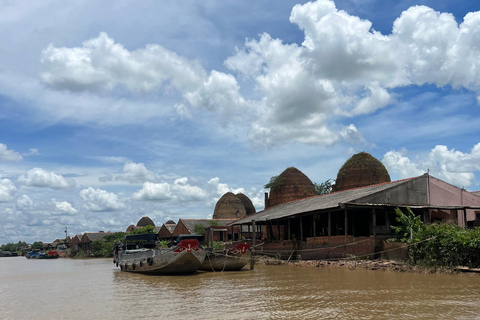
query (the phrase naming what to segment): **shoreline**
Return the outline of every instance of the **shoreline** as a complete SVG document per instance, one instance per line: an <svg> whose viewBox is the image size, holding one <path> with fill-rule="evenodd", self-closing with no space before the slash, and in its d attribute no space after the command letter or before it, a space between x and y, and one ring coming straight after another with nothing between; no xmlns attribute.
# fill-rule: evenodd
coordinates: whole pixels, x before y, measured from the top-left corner
<svg viewBox="0 0 480 320"><path fill-rule="evenodd" d="M338 260L316 260L294 261L287 261L270 258L260 257L257 263L267 265L286 265L299 267L320 268L347 268L351 270L359 269L360 270L383 271L406 272L425 274L452 274L475 273L480 271L479 269L470 269L462 267L430 267L415 265L410 265L405 262L399 261L379 259L371 260L350 260L346 259Z"/></svg>

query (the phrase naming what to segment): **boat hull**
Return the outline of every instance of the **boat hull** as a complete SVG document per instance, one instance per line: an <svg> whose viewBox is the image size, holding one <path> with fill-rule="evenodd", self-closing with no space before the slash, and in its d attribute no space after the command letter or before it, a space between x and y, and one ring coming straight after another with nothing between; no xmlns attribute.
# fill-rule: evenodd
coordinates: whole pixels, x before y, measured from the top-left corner
<svg viewBox="0 0 480 320"><path fill-rule="evenodd" d="M207 252L207 256L205 260L202 264L199 269L206 271L237 271L243 268L250 261L251 255L251 250L249 244L239 244L231 249L225 252L224 251L218 252L220 251Z"/></svg>
<svg viewBox="0 0 480 320"><path fill-rule="evenodd" d="M118 252L115 257L115 263L119 266L122 271L129 272L156 275L187 274L193 273L198 269L205 259L206 255L205 249L195 240L183 240L176 246L166 249L147 249L129 250L122 252Z"/></svg>

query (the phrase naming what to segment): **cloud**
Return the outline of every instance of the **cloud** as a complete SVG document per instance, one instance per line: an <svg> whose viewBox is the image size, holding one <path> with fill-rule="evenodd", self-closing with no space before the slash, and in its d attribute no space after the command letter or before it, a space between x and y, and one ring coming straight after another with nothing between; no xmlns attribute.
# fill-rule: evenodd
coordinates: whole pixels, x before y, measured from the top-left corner
<svg viewBox="0 0 480 320"><path fill-rule="evenodd" d="M123 168L123 174L115 177L115 180L120 180L127 181L131 183L136 183L149 181L150 182L154 182L160 179L156 174L146 169L145 165L142 163L126 162Z"/></svg>
<svg viewBox="0 0 480 320"><path fill-rule="evenodd" d="M18 162L22 160L23 158L19 153L12 150L7 149L7 145L0 143L0 161L5 161Z"/></svg>
<svg viewBox="0 0 480 320"><path fill-rule="evenodd" d="M34 204L31 198L27 195L24 194L22 195L16 199L16 203L17 209L21 210L25 209L29 209L33 207L34 205Z"/></svg>
<svg viewBox="0 0 480 320"><path fill-rule="evenodd" d="M74 119L108 121L104 114L128 114L132 117L122 117L121 123L149 119L148 115L165 115L157 111L167 109L178 114L182 119L197 120L189 109L206 110L217 116L218 123L224 127L248 128L247 138L253 146L265 148L291 143L329 146L338 142L365 143L362 135L356 128L354 119L361 115L370 114L395 102L394 90L406 86L431 84L442 87L464 88L476 93L480 102L480 62L477 58L480 54L480 12L468 13L461 24L457 24L452 14L438 12L426 6L414 6L405 11L394 21L391 34L384 35L374 29L371 22L337 9L333 1L320 0L293 6L289 20L304 33L302 44L287 43L266 33L261 34L258 39L247 39L243 47L223 62L232 74L206 69L197 61L190 60L157 44L150 44L136 50L129 50L103 32L97 37L87 40L79 47L68 48L49 45L42 53L43 72L39 75L44 84L55 90L87 93L100 95L129 91L137 95L151 93L169 107L142 106L143 112L116 98L110 110L76 106Z"/></svg>
<svg viewBox="0 0 480 320"><path fill-rule="evenodd" d="M7 179L1 179L0 177L0 202L10 202L14 200L17 190L17 189L11 180Z"/></svg>
<svg viewBox="0 0 480 320"><path fill-rule="evenodd" d="M237 193L245 193L245 192L244 188L240 188L236 189L231 188L225 183L220 183L220 179L217 177L211 179L207 182L210 186L214 187L214 189L212 193L217 196L218 196L217 200L226 193L228 192Z"/></svg>
<svg viewBox="0 0 480 320"><path fill-rule="evenodd" d="M68 48L57 48L50 44L42 53L41 61L45 70L40 76L43 82L55 88L73 91L86 91L111 90L120 84L134 92L147 92L167 84L180 90L194 89L201 82L203 70L196 62L192 62L159 45L149 44L145 48L134 51L129 51L109 37L106 33L102 32L98 37L85 41L82 47Z"/></svg>
<svg viewBox="0 0 480 320"><path fill-rule="evenodd" d="M56 189L75 187L76 183L73 179L66 179L62 176L52 172L39 168L35 168L26 172L26 174L20 176L17 181L21 184L28 186L39 187L44 187Z"/></svg>
<svg viewBox="0 0 480 320"><path fill-rule="evenodd" d="M84 201L84 207L91 211L116 211L125 209L126 205L118 200L118 195L114 194L101 189L95 189L90 187L80 191L80 196Z"/></svg>
<svg viewBox="0 0 480 320"><path fill-rule="evenodd" d="M133 194L133 199L147 201L172 201L176 203L185 203L201 201L205 199L207 195L207 192L198 186L193 186L188 184L188 178L184 177L175 180L171 185L167 182L157 183L148 182L144 183L142 189L141 189Z"/></svg>
<svg viewBox="0 0 480 320"><path fill-rule="evenodd" d="M409 158L405 156L407 150L395 151L390 151L385 154L382 161L389 171L400 173L401 177L404 178L421 175L429 170L431 175L451 183L460 187L467 187L473 184L475 180L475 172L480 171L480 142L471 149L470 153L464 153L453 149L449 150L447 146L443 145L437 145L425 156L416 160L416 162L412 162Z"/></svg>
<svg viewBox="0 0 480 320"><path fill-rule="evenodd" d="M124 163L130 161L127 157L117 156L87 156L84 158L91 159L106 163L113 163L115 164L120 163Z"/></svg>
<svg viewBox="0 0 480 320"><path fill-rule="evenodd" d="M65 201L57 201L54 199L52 199L52 201L55 205L55 210L57 213L69 215L74 215L78 213L78 210L73 207L69 202Z"/></svg>
<svg viewBox="0 0 480 320"><path fill-rule="evenodd" d="M28 150L30 151L26 153L21 154L24 156L27 157L33 155L38 155L39 153L38 149L32 148Z"/></svg>

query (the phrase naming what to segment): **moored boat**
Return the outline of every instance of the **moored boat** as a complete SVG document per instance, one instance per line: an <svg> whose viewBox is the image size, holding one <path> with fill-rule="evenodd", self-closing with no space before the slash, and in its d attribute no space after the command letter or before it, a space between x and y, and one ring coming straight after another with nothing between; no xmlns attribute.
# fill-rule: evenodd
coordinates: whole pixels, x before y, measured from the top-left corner
<svg viewBox="0 0 480 320"><path fill-rule="evenodd" d="M114 246L114 262L122 271L156 275L183 274L187 274L195 272L205 260L206 252L197 239L181 239L174 245L168 248L160 248L156 246L157 242L156 235L152 234L145 234L141 235L128 235L123 239L123 244Z"/></svg>
<svg viewBox="0 0 480 320"><path fill-rule="evenodd" d="M53 251L44 252L32 251L26 253L26 255L25 255L27 259L55 259L59 258L58 252L53 250Z"/></svg>
<svg viewBox="0 0 480 320"><path fill-rule="evenodd" d="M59 255L57 251L49 251L45 253L41 252L37 258L38 259L58 259L59 257Z"/></svg>
<svg viewBox="0 0 480 320"><path fill-rule="evenodd" d="M31 251L26 253L25 255L27 259L37 259L40 254L41 253L37 251L33 251L33 250Z"/></svg>
<svg viewBox="0 0 480 320"><path fill-rule="evenodd" d="M234 271L242 269L250 260L251 255L251 251L250 244L241 243L230 249L226 250L207 250L207 256L205 260L202 264L199 269L206 271Z"/></svg>

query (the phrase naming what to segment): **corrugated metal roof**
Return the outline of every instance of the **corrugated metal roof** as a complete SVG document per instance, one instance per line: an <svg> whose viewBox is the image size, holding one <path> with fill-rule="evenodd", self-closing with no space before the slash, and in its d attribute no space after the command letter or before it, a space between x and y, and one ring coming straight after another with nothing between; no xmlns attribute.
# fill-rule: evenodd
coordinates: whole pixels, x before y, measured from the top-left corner
<svg viewBox="0 0 480 320"><path fill-rule="evenodd" d="M240 224L250 224L252 220L259 221L263 221L283 218L299 214L322 210L339 208L339 204L351 202L358 199L395 187L418 177L412 178L360 188L353 189L316 196L279 205L259 212L234 222L233 225Z"/></svg>

